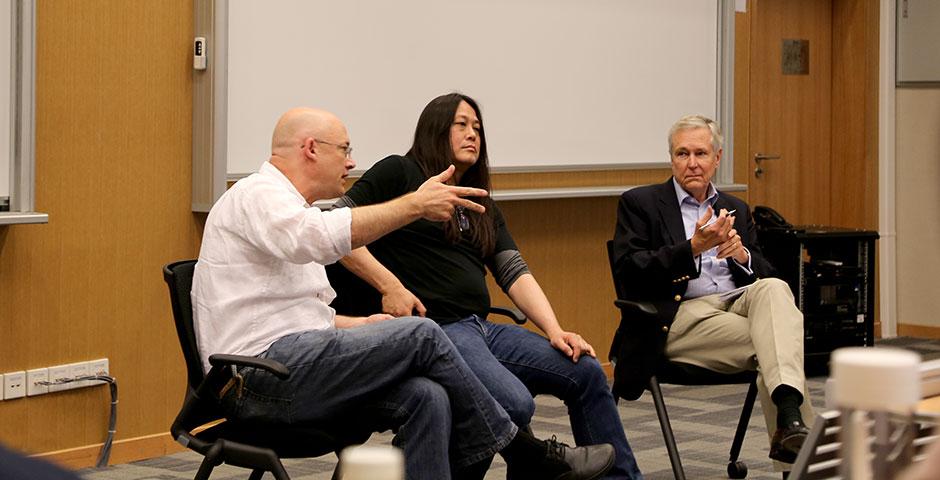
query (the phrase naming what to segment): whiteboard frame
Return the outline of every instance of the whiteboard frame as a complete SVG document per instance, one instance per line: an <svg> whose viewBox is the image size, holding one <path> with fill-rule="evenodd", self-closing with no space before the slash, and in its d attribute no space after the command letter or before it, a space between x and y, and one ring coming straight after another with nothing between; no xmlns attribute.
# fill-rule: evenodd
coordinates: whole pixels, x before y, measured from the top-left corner
<svg viewBox="0 0 940 480"><path fill-rule="evenodd" d="M227 52L229 0L194 0L194 35L204 37L208 40L209 67L207 71L194 71L194 77L205 77L209 84L207 88L194 88L193 129L193 211L207 212L224 191L228 182L236 181L246 175L242 174L229 175L227 171L227 126L228 110L227 87L228 83ZM735 0L717 0L718 16L716 33L718 49L716 72L717 97L716 119L724 135L723 157L713 182L724 185L733 183L733 152L734 34ZM542 167L492 166L492 173L505 173L610 170L669 168L669 162L655 163L613 164L590 164Z"/></svg>

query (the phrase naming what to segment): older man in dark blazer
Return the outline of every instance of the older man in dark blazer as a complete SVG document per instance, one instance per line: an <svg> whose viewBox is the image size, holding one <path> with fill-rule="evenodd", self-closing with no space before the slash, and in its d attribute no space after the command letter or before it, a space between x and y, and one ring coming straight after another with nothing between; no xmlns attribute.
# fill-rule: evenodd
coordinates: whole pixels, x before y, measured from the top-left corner
<svg viewBox="0 0 940 480"><path fill-rule="evenodd" d="M664 355L672 361L690 364L723 373L759 370L758 387L771 441L770 458L792 464L808 432L804 420L814 419L809 400L804 401L803 342L802 316L786 283L771 277L773 268L761 255L747 203L717 190L711 181L722 156L722 138L716 122L701 116L687 116L676 122L668 134L673 177L662 184L628 190L620 199L613 247L615 275L632 299L652 302L657 308L656 319L645 322L624 322L611 351L617 358L614 389L617 395L631 400L639 397Z"/></svg>

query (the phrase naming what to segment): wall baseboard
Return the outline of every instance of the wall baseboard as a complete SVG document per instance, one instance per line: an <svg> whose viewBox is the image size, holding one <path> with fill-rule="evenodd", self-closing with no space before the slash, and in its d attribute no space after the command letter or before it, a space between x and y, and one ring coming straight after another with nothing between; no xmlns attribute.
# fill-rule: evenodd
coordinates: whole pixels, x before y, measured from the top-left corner
<svg viewBox="0 0 940 480"><path fill-rule="evenodd" d="M174 441L168 433L157 434L114 441L108 465L115 465L164 456L185 450L185 448ZM86 446L49 452L35 455L35 457L47 460L69 469L76 469L94 467L102 444L94 444Z"/></svg>
<svg viewBox="0 0 940 480"><path fill-rule="evenodd" d="M940 327L905 324L897 324L897 332L899 336L906 336L922 338L940 339Z"/></svg>

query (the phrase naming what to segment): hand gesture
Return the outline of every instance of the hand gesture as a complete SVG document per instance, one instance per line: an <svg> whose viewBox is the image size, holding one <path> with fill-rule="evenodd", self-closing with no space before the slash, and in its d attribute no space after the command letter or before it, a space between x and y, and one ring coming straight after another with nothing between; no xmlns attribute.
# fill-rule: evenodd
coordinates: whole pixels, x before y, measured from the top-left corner
<svg viewBox="0 0 940 480"><path fill-rule="evenodd" d="M549 340L552 346L566 355L571 358L573 362L577 362L581 355L586 355L597 358L595 352L591 345L579 335L573 332L564 331Z"/></svg>
<svg viewBox="0 0 940 480"><path fill-rule="evenodd" d="M399 317L412 315L416 312L418 316L425 316L426 309L420 300L411 292L403 286L382 294L382 308L383 312Z"/></svg>
<svg viewBox="0 0 940 480"><path fill-rule="evenodd" d="M446 170L439 174L431 177L421 185L415 193L415 200L422 213L423 218L433 221L446 221L453 217L455 207L461 206L469 210L481 213L485 212L485 208L480 204L461 197L485 197L489 193L485 190L476 188L455 186L446 184L456 170L452 164Z"/></svg>
<svg viewBox="0 0 940 480"><path fill-rule="evenodd" d="M733 225L735 217L728 215L725 209L720 210L719 214L712 222L713 210L710 206L705 213L696 223L694 232L691 240L693 255L697 256L717 246L725 244L731 239L732 231L735 236Z"/></svg>
<svg viewBox="0 0 940 480"><path fill-rule="evenodd" d="M734 259L740 264L744 264L748 261L749 255L746 249L744 248L742 240L735 229L732 229L729 233L729 239L725 242L718 246L717 258L722 259L730 257Z"/></svg>

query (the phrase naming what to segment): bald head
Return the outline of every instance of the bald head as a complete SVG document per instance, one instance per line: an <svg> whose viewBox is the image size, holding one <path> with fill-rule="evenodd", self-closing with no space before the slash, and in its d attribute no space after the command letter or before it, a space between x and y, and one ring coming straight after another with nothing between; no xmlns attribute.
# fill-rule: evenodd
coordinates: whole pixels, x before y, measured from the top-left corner
<svg viewBox="0 0 940 480"><path fill-rule="evenodd" d="M276 125L272 137L272 153L281 155L302 145L305 139L310 137L317 138L333 138L346 136L346 129L342 122L333 114L325 110L303 107L290 109L282 115Z"/></svg>

